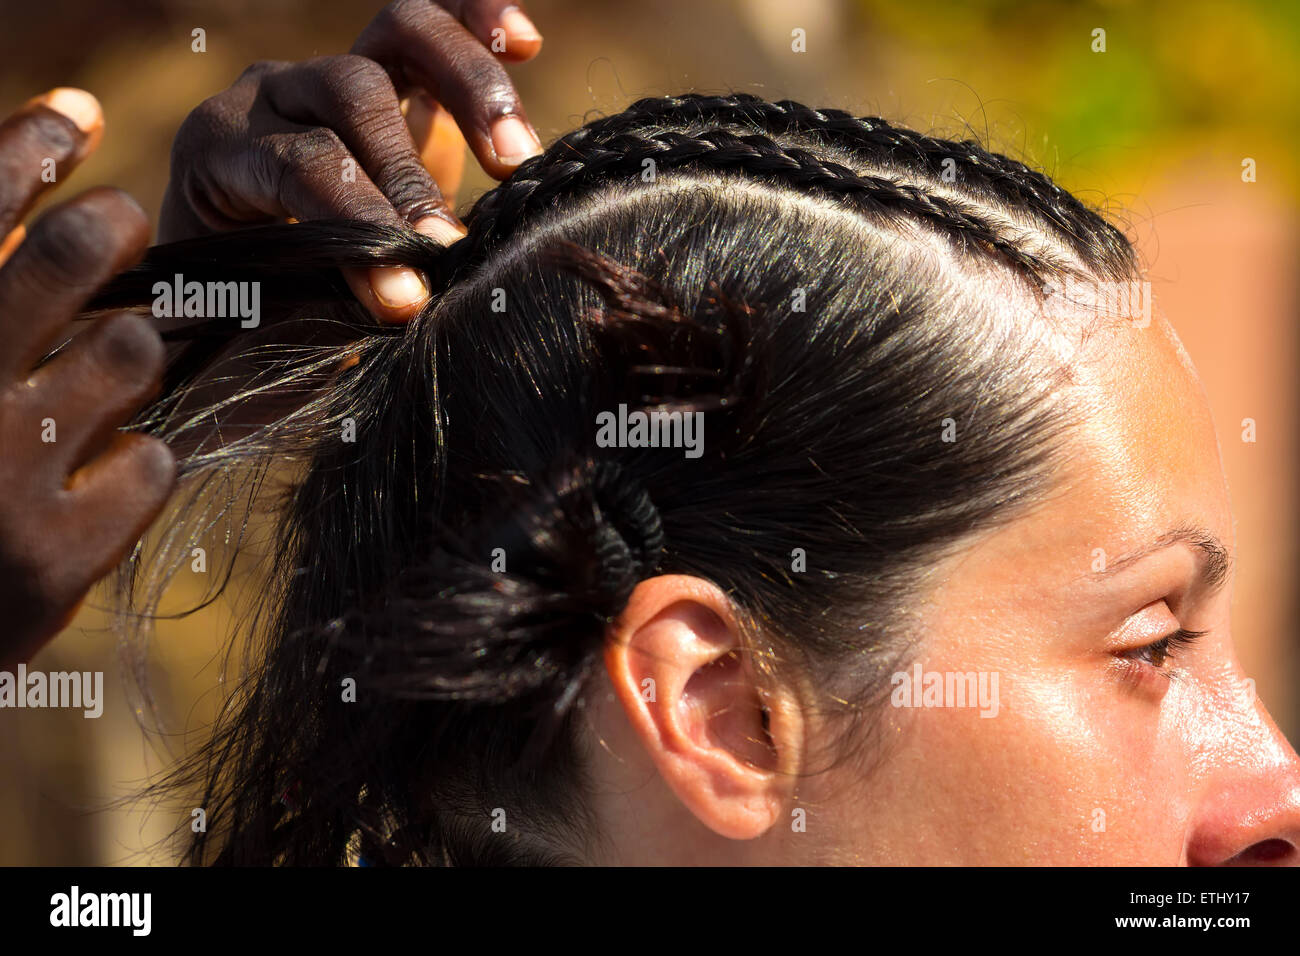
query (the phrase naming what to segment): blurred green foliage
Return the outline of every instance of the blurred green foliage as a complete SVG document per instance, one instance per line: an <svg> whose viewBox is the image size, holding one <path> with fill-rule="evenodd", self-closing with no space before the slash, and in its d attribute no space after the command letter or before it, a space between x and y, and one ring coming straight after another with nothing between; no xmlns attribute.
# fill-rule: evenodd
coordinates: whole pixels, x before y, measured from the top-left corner
<svg viewBox="0 0 1300 956"><path fill-rule="evenodd" d="M1247 155L1269 153L1282 160L1273 172L1293 190L1299 185L1293 151L1300 142L1300 4L1265 0L1230 3L1210 0L1090 3L1001 0L970 0L966 2L858 0L856 7L862 33L878 36L877 45L904 46L907 77L893 76L891 83L923 82L923 76L958 77L984 104L1009 103L1037 133L1050 136L1053 151L1065 159L1086 154L1122 161L1130 150L1185 149L1193 139L1198 146L1221 145ZM1093 29L1105 29L1105 53L1093 52Z"/></svg>

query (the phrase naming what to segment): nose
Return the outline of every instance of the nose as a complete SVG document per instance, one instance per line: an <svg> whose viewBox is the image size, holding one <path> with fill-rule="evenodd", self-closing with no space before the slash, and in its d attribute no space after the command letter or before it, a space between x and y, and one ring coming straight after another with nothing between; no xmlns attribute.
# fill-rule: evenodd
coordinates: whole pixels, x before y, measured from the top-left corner
<svg viewBox="0 0 1300 956"><path fill-rule="evenodd" d="M1260 706L1251 732L1221 752L1222 759L1200 804L1194 812L1188 832L1185 855L1189 866L1300 866L1300 758Z"/></svg>

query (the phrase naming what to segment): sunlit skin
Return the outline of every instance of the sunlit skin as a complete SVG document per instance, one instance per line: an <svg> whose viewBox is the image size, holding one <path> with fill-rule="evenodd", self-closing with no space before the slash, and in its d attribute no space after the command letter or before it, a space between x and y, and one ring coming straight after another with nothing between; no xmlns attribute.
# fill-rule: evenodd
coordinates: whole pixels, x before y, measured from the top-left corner
<svg viewBox="0 0 1300 956"><path fill-rule="evenodd" d="M587 855L598 863L1131 864L1297 863L1300 858L1300 762L1251 690L1233 652L1229 619L1233 525L1213 424L1199 380L1166 322L1143 328L1121 323L1098 334L1061 397L1088 410L1063 440L1061 481L1046 499L937 561L914 597L915 659L928 671L998 674L999 710L884 707L857 717L847 734L867 745L853 757L827 766L824 752L846 729L821 718L827 692L787 667L775 683L756 674L725 595L706 580L666 574L641 583L612 631L603 674L581 702L590 777L586 798L597 821ZM0 183L0 310L10 364L0 388L0 422L10 465L0 476L0 606L10 624L0 664L26 659L64 626L88 587L115 563L162 507L174 477L170 452L138 434L109 447L83 437L110 433L151 394L161 377L161 344L143 321L107 317L36 375L32 367L97 286L138 258L148 239L144 213L119 194L89 192L28 229L19 221L44 189L41 159L58 159L60 181L100 140L103 115L91 96L66 91L31 104L0 129L0 153L17 173ZM163 220L167 239L270 218L336 215L418 224L426 212L442 218L459 177L465 139L416 116L402 118L389 74L354 54L300 65L293 75L329 79L359 94L329 97L330 83L283 83L279 88L312 123L296 145L282 136L277 195L241 192L258 185L256 105L268 96L274 70L254 71L206 105L225 125L197 122L178 141L182 174L211 176L240 214L215 225L173 200ZM369 27L361 48L399 66L418 61L433 71L419 87L441 89L484 171L500 179L540 147L535 141L497 142L504 107L518 99L503 73L483 69L494 3L463 3L465 29L427 3L397 2ZM348 276L355 293L380 322L401 322L419 310L425 290L397 307L377 295L399 269ZM535 28L517 11L503 15L508 60L530 59L541 44ZM362 177L321 187L321 170L338 170L342 146L358 154ZM1166 653L1151 646L1181 628L1205 634ZM365 134L420 124L413 142ZM38 440L45 416L59 419L60 444ZM429 233L454 242L460 229Z"/></svg>
<svg viewBox="0 0 1300 956"><path fill-rule="evenodd" d="M589 852L599 861L636 863L1093 864L1157 865L1243 863L1296 864L1300 853L1300 761L1253 692L1233 652L1229 616L1233 522L1213 423L1199 379L1166 321L1139 328L1124 322L1100 334L1064 396L1092 409L1062 440L1065 465L1054 490L1032 508L966 544L934 568L918 597L917 659L926 671L997 672L1000 708L991 719L969 708L880 708L853 729L878 735L861 756L813 773L812 754L829 730L799 707L798 678L770 689L730 651L741 645L722 594L698 579L665 575L640 584L606 654L608 682L590 696L585 731L596 779L594 805L603 837ZM1163 652L1147 647L1181 628L1207 632L1190 646ZM1216 541L1230 560L1214 582ZM656 681L656 702L639 693L646 675ZM805 832L792 828L796 807L806 810ZM772 709L764 730L761 699Z"/></svg>

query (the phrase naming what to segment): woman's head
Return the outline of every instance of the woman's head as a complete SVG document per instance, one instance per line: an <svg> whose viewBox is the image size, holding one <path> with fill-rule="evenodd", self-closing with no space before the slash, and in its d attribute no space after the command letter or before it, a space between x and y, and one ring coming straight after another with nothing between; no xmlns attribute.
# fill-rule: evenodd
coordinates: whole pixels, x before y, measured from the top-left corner
<svg viewBox="0 0 1300 956"><path fill-rule="evenodd" d="M1300 841L1300 772L1294 755L1247 692L1231 652L1226 608L1231 524L1212 426L1195 376L1163 318L1131 307L1141 274L1124 236L1041 175L970 143L947 142L845 114L733 96L651 99L567 135L474 206L467 237L444 251L422 238L343 224L285 226L165 247L103 301L130 301L158 275L266 282L263 299L360 328L331 270L380 262L421 266L440 295L406 330L279 354L267 372L238 372L263 397L313 386L308 403L234 443L202 438L187 467L198 480L284 459L297 468L283 509L249 675L200 762L214 837L196 843L197 859L336 863L358 848L371 861L819 862L1216 862L1239 855L1294 856ZM211 427L192 386L159 419L182 438ZM215 412L228 425L246 392Z"/></svg>

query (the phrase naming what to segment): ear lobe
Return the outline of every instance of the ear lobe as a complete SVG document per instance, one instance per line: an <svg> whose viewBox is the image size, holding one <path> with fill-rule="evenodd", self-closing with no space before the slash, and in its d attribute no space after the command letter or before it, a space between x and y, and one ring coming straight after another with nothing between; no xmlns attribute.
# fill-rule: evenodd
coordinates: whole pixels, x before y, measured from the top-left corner
<svg viewBox="0 0 1300 956"><path fill-rule="evenodd" d="M756 670L726 595L709 582L689 576L665 575L641 582L616 624L604 658L612 685L633 729L674 794L700 820L723 837L747 840L764 834L781 816L791 797L802 746L802 721L794 697Z"/></svg>

